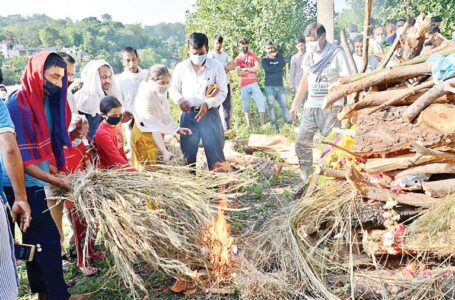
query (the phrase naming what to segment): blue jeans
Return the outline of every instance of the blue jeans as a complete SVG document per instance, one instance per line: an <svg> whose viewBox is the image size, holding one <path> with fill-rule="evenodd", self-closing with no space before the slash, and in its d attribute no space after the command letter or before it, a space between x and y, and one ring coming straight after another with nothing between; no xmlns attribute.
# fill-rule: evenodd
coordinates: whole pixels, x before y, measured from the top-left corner
<svg viewBox="0 0 455 300"><path fill-rule="evenodd" d="M243 112L250 112L251 109L250 104L250 98L253 98L258 108L258 112L263 113L265 112L265 98L260 89L259 85L255 82L240 88L243 110Z"/></svg>
<svg viewBox="0 0 455 300"><path fill-rule="evenodd" d="M23 243L37 245L35 252L33 261L26 263L27 274L30 287L32 293L42 293L47 292L49 300L64 300L69 299L70 295L63 276L63 274L60 239L60 235L53 219L47 206L45 193L43 187L26 187L28 202L31 209L31 215L32 219L29 228L22 236ZM12 188L5 187L4 191L7 197L9 204L12 206L14 202L14 194Z"/></svg>
<svg viewBox="0 0 455 300"><path fill-rule="evenodd" d="M223 149L224 149L224 133L219 112L217 108L213 108L208 110L207 114L198 122L194 119L199 112L193 111L185 112L181 114L180 122L180 126L184 128L188 128L192 131L192 135L181 135L181 149L189 165L192 165L196 163L197 154L200 140L202 140L209 168L210 169L218 162L224 162L225 160Z"/></svg>
<svg viewBox="0 0 455 300"><path fill-rule="evenodd" d="M270 117L272 124L276 124L275 105L275 100L277 101L283 113L284 119L286 123L291 123L291 119L289 113L287 105L287 97L285 88L282 86L265 86L265 94L267 101Z"/></svg>

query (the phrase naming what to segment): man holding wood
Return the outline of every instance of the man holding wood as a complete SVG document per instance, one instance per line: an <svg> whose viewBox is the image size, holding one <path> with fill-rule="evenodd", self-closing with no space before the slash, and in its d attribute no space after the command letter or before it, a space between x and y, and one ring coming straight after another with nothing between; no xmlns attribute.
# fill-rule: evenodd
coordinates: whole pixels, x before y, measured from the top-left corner
<svg viewBox="0 0 455 300"><path fill-rule="evenodd" d="M342 48L326 41L326 31L323 25L318 23L311 23L305 30L305 37L307 44L307 51L304 56L302 65L303 75L298 87L290 112L291 117L296 120L297 116L297 112L302 102L304 95L308 90L308 98L305 103L303 116L296 141L296 153L298 157L303 181L307 181L308 177L312 172L312 149L313 137L318 130L324 137L330 132L332 127L339 124L337 114L343 104L343 100L336 102L331 109L324 110L320 109L324 98L328 93L330 87L342 76L349 75L349 68L344 54Z"/></svg>

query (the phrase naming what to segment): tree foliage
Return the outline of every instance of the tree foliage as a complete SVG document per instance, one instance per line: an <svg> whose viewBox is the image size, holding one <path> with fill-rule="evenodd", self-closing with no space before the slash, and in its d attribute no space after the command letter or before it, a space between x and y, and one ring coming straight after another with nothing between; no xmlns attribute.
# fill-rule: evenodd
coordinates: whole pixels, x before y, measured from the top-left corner
<svg viewBox="0 0 455 300"><path fill-rule="evenodd" d="M308 23L316 19L316 8L315 1L307 0L289 0L273 1L251 0L225 1L213 0L196 0L193 11L187 14L186 29L188 33L195 31L203 32L207 34L210 38L216 34L223 34L225 49L232 55L238 54L238 40L242 37L247 37L250 41L250 48L257 53L262 53L264 42L269 39L273 40L284 53L288 55L295 51L294 44L295 38L302 35L305 27Z"/></svg>
<svg viewBox="0 0 455 300"><path fill-rule="evenodd" d="M146 68L156 63L163 63L172 66L180 60L181 47L184 43L185 35L184 25L180 23L162 23L151 26L143 26L139 24L125 24L113 20L111 15L105 14L99 19L95 17L88 17L74 22L70 19L54 19L42 14L36 14L29 17L18 15L13 15L6 17L0 17L0 40L10 38L30 49L39 49L49 47L55 47L57 51L64 47L70 47L75 46L87 53L90 58L99 58L106 59L113 67L116 72L122 71L119 53L122 48L129 46L136 48L142 55L142 66ZM11 82L17 83L23 70L18 71L10 69L4 72L9 78L4 77ZM4 64L8 69L11 63L7 59ZM149 53L154 55L146 57ZM84 64L79 64L79 68Z"/></svg>

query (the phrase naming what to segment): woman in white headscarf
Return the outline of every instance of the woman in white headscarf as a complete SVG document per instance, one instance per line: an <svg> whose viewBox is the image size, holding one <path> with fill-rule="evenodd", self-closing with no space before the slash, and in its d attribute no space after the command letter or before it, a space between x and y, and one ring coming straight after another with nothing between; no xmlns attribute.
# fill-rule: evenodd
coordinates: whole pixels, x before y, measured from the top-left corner
<svg viewBox="0 0 455 300"><path fill-rule="evenodd" d="M102 98L108 95L113 96L123 103L122 98L115 81L113 78L114 73L112 67L104 60L92 60L85 66L81 72L81 80L83 84L82 88L77 91L74 96L79 114L85 115L89 123L89 138L92 138L96 131L101 120L100 106L100 102Z"/></svg>
<svg viewBox="0 0 455 300"><path fill-rule="evenodd" d="M162 152L163 160L167 161L172 158L173 154L166 149L164 142L164 135L169 135L177 133L185 135L192 132L186 128L179 128L175 123L171 116L167 96L167 92L171 79L171 74L165 65L154 65L149 70L148 78L140 84L134 104L134 123L131 135L132 162L136 169L140 169L148 165L156 164L158 151Z"/></svg>

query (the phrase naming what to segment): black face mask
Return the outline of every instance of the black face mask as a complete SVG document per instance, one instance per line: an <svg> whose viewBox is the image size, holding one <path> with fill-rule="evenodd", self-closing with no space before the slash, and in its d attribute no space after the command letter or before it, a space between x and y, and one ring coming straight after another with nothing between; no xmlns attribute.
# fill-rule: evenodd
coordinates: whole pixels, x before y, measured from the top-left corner
<svg viewBox="0 0 455 300"><path fill-rule="evenodd" d="M48 96L51 96L57 93L61 88L59 86L55 85L52 83L46 80L45 81L44 86L44 90Z"/></svg>
<svg viewBox="0 0 455 300"><path fill-rule="evenodd" d="M248 53L249 49L248 47L244 48L246 47L242 47L240 50L241 52L245 54Z"/></svg>
<svg viewBox="0 0 455 300"><path fill-rule="evenodd" d="M122 118L122 115L121 115L117 117L113 117L109 116L105 117L106 122L109 124L114 126L120 123Z"/></svg>

